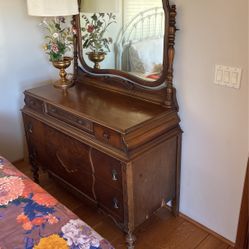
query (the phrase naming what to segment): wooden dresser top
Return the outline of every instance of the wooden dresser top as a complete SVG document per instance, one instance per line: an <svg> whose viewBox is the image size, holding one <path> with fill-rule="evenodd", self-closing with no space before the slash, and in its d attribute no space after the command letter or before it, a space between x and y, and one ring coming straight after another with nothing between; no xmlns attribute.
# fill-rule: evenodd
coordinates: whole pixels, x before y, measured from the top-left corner
<svg viewBox="0 0 249 249"><path fill-rule="evenodd" d="M127 96L88 85L80 84L68 89L67 95L63 95L62 91L53 87L51 84L40 87L34 88L24 92L29 95L59 107L83 117L119 131L124 132L134 127L147 121L162 115L166 115L169 111L161 106Z"/></svg>

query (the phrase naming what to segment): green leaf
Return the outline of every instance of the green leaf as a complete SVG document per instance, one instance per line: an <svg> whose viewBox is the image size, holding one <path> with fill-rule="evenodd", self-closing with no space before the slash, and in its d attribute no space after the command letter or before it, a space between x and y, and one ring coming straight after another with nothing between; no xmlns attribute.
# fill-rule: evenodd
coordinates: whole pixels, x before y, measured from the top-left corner
<svg viewBox="0 0 249 249"><path fill-rule="evenodd" d="M94 21L97 21L97 16L98 15L94 14L93 13L92 18Z"/></svg>

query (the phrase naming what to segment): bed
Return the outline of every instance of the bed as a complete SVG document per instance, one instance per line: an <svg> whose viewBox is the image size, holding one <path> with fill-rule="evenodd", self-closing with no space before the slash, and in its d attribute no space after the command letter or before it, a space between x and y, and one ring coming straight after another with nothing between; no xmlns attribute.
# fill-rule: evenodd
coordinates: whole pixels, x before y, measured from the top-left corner
<svg viewBox="0 0 249 249"><path fill-rule="evenodd" d="M165 23L164 10L160 7L156 7L141 12L136 15L125 27L121 29L117 37L117 39L114 45L115 49L115 65L116 69L128 72L138 77L148 80L155 80L159 78L162 70L163 56L164 33Z"/></svg>
<svg viewBox="0 0 249 249"><path fill-rule="evenodd" d="M19 171L9 162L4 158L0 156L0 249L69 249L113 249L110 243L102 237L89 226L53 197L42 188Z"/></svg>

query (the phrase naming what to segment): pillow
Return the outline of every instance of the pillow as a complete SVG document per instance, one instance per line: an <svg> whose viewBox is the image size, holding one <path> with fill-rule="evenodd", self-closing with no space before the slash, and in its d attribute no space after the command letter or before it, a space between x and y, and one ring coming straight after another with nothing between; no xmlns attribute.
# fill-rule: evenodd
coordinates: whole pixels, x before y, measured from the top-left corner
<svg viewBox="0 0 249 249"><path fill-rule="evenodd" d="M152 73L160 74L161 73L163 68L162 69L162 64L160 63L158 64L154 64Z"/></svg>
<svg viewBox="0 0 249 249"><path fill-rule="evenodd" d="M160 64L161 66L163 59L163 38L159 39L153 39L136 42L132 44L131 45L129 49L129 55L130 59L131 71L138 72L146 74L154 72L155 66Z"/></svg>

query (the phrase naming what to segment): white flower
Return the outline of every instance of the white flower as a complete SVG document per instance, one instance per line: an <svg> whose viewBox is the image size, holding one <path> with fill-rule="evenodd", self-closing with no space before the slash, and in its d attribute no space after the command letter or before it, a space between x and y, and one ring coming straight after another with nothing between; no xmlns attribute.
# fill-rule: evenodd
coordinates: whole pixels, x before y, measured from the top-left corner
<svg viewBox="0 0 249 249"><path fill-rule="evenodd" d="M59 34L57 33L53 33L53 35L51 35L55 38L58 38L59 36Z"/></svg>
<svg viewBox="0 0 249 249"><path fill-rule="evenodd" d="M45 17L40 24L41 25L49 26L48 25L48 23Z"/></svg>
<svg viewBox="0 0 249 249"><path fill-rule="evenodd" d="M68 246L72 246L73 245L77 246L81 249L88 249L92 246L97 247L101 244L99 242L101 239L101 237L82 221L79 219L74 219L76 220L71 220L65 225L61 228L62 232L63 232L63 236L67 241Z"/></svg>

